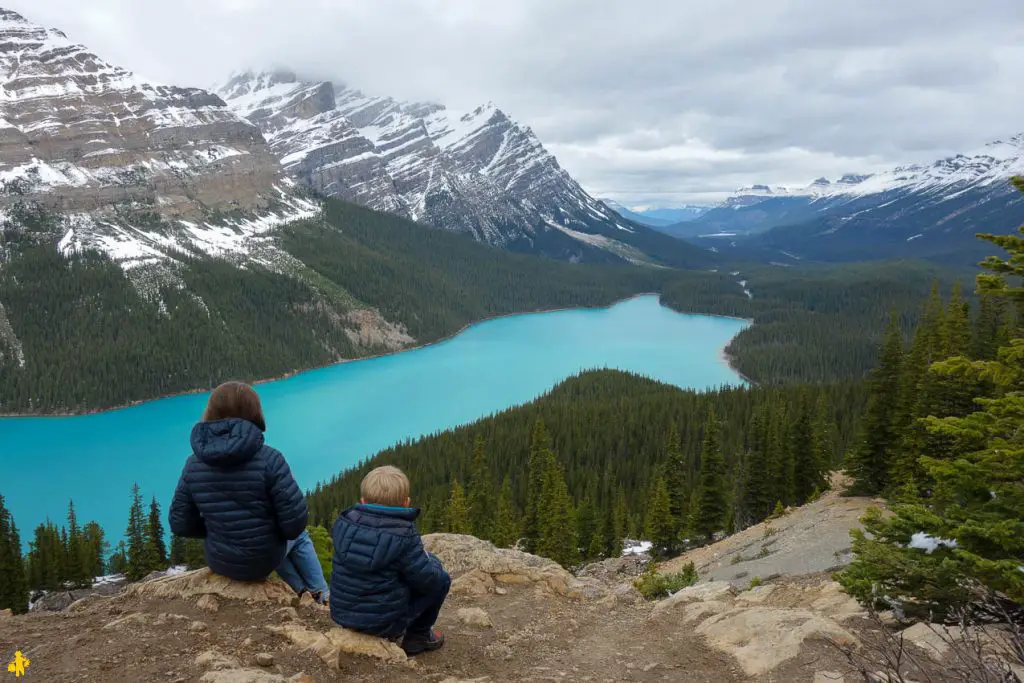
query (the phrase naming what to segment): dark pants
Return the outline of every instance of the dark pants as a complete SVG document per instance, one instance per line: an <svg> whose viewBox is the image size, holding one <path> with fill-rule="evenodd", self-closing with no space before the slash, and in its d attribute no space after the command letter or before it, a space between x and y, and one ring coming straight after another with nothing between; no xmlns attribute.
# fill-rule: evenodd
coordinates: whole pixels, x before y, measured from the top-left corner
<svg viewBox="0 0 1024 683"><path fill-rule="evenodd" d="M366 631L371 635L396 640L407 634L412 635L425 635L429 634L438 617L441 608L448 594L451 583L448 578L437 592L426 594L414 594L410 603L404 619L392 625L372 631Z"/></svg>

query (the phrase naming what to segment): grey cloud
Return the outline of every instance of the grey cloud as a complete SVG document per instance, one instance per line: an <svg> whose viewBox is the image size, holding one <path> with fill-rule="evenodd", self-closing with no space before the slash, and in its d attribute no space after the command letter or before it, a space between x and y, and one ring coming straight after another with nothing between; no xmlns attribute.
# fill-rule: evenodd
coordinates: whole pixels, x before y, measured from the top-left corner
<svg viewBox="0 0 1024 683"><path fill-rule="evenodd" d="M985 141L1019 132L1022 97L1019 84L1024 67L1024 5L1016 0L871 0L823 3L818 0L635 0L597 4L591 0L518 0L498 5L472 0L170 0L155 2L130 0L8 0L8 5L36 21L58 27L112 61L162 81L210 87L236 68L287 65L314 76L346 82L365 91L468 108L490 99L534 130L587 189L627 201L672 200L716 195L753 182L806 182L815 177L921 161L979 146Z"/></svg>

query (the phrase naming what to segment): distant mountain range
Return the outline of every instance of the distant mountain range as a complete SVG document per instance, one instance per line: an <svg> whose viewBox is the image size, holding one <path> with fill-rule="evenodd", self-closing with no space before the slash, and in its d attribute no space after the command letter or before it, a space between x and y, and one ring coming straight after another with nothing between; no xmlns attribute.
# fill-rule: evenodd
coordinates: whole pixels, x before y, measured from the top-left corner
<svg viewBox="0 0 1024 683"><path fill-rule="evenodd" d="M792 263L798 260L851 261L890 258L921 258L953 264L970 264L992 252L992 247L975 238L977 232L1009 233L1024 222L1024 197L1009 184L1010 177L1024 174L1024 133L1002 141L993 142L969 154L960 154L925 165L902 166L876 175L846 175L834 183L822 177L805 187L793 188L756 185L738 190L732 197L693 221L676 223L670 228L675 235L717 248L726 254Z"/></svg>
<svg viewBox="0 0 1024 683"><path fill-rule="evenodd" d="M686 205L674 208L638 208L630 209L610 199L601 199L603 203L624 218L658 229L678 223L694 220L708 211L713 207L701 205Z"/></svg>
<svg viewBox="0 0 1024 683"><path fill-rule="evenodd" d="M344 84L305 79L288 70L238 73L216 89L235 113L258 125L288 174L320 194L347 200L454 232L466 233L482 242L510 250L538 254L568 261L662 263L685 266L707 261L701 250L674 243L642 224L628 221L585 192L548 152L531 129L516 122L490 102L463 114L434 103L400 102L389 97L367 95Z"/></svg>

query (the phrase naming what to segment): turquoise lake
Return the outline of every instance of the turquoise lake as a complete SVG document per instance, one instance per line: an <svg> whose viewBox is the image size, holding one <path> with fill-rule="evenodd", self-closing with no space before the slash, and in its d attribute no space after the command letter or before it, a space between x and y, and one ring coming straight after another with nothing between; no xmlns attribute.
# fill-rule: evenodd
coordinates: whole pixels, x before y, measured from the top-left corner
<svg viewBox="0 0 1024 683"><path fill-rule="evenodd" d="M657 296L647 294L604 309L581 309L511 316L483 322L442 343L389 356L341 364L258 385L267 421L267 442L283 452L303 490L398 442L446 429L531 400L569 376L590 368L614 368L640 373L681 387L702 389L744 383L722 358L721 349L749 323L737 319L679 314L659 305ZM188 453L190 430L203 411L207 395L195 394L151 401L128 408L85 416L0 419L0 459L8 476L0 487L26 544L35 526L47 517L63 524L69 498L74 500L79 521L97 520L114 540L125 532L131 485L138 482L146 498L156 495L165 511Z"/></svg>

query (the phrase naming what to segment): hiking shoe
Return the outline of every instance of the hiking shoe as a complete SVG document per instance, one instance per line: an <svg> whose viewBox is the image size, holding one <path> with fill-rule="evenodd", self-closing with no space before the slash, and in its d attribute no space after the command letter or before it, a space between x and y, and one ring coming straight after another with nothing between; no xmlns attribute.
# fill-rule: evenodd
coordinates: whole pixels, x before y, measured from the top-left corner
<svg viewBox="0 0 1024 683"><path fill-rule="evenodd" d="M437 650L441 648L445 641L444 634L438 629L432 629L424 634L406 634L402 644L402 648L408 656L414 656L425 652Z"/></svg>
<svg viewBox="0 0 1024 683"><path fill-rule="evenodd" d="M323 606L329 604L330 595L329 591L323 591L321 592L317 592L311 593L311 595L317 604Z"/></svg>

